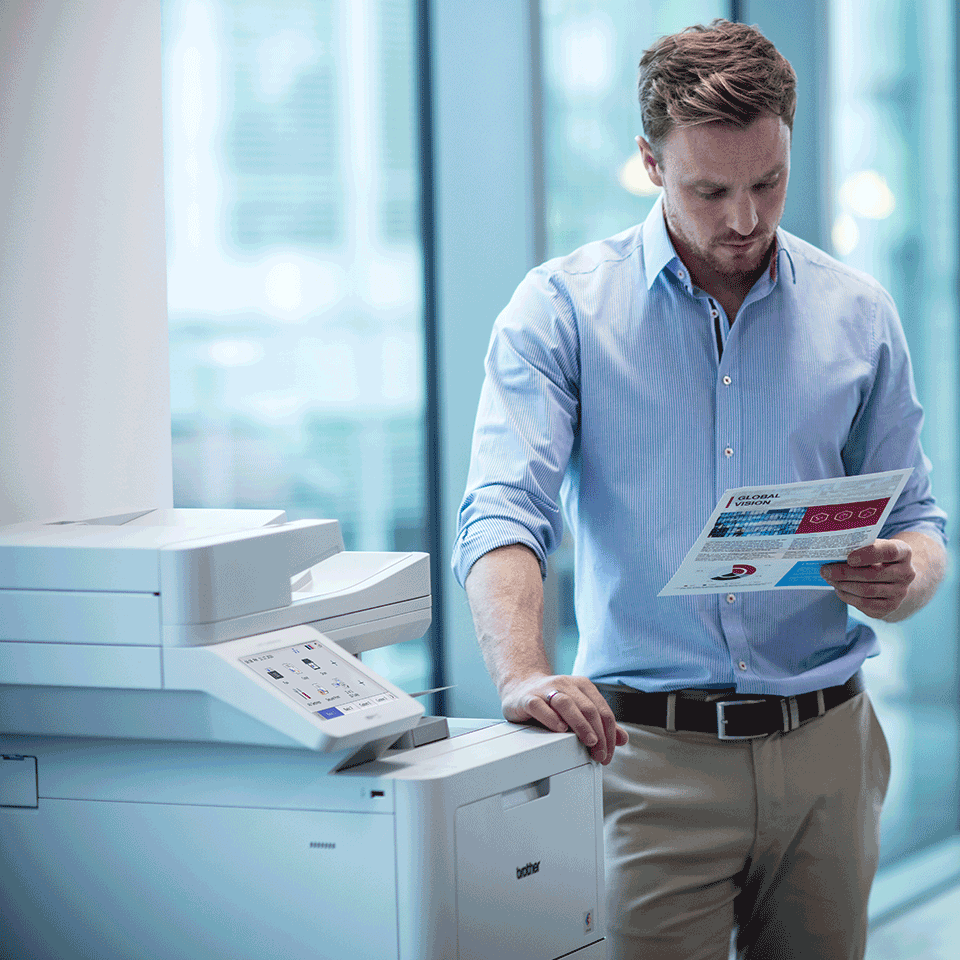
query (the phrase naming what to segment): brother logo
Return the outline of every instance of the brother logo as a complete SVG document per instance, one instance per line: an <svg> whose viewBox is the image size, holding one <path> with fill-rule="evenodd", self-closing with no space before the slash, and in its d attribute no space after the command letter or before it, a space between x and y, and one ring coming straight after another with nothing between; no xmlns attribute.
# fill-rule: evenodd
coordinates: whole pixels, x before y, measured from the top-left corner
<svg viewBox="0 0 960 960"><path fill-rule="evenodd" d="M540 861L534 862L536 863L528 862L524 867L516 868L516 874L518 880L538 872L540 867Z"/></svg>

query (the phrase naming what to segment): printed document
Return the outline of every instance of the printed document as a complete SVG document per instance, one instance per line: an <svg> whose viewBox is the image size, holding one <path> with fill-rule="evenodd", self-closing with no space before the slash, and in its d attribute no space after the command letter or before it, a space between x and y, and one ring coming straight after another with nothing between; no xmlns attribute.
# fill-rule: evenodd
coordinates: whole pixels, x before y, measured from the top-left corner
<svg viewBox="0 0 960 960"><path fill-rule="evenodd" d="M818 573L823 564L845 560L850 551L875 541L913 468L866 475L768 486L738 488L726 491L676 573L661 591L659 596L721 593L781 589L833 589Z"/></svg>

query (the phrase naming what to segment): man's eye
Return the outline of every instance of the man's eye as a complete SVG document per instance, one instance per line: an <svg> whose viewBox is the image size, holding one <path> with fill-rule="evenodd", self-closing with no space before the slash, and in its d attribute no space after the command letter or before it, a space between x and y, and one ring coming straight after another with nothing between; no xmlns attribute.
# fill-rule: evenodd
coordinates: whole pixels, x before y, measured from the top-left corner
<svg viewBox="0 0 960 960"><path fill-rule="evenodd" d="M699 196L704 199L709 200L715 200L720 198L723 194L723 190L718 190L716 191L699 191Z"/></svg>

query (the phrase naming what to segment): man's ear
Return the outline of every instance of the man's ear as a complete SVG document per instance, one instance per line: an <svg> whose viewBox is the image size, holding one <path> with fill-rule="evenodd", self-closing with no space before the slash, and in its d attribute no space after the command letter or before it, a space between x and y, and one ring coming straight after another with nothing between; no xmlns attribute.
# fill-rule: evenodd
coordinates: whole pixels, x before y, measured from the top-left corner
<svg viewBox="0 0 960 960"><path fill-rule="evenodd" d="M662 175L658 162L651 146L648 141L641 136L637 136L635 139L642 156L644 167L651 181L656 187L664 187Z"/></svg>

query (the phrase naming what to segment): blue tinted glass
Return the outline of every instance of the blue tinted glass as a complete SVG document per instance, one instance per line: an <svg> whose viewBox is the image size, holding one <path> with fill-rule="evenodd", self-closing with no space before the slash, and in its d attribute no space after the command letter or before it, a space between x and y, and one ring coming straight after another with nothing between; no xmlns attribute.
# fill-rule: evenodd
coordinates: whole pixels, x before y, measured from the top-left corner
<svg viewBox="0 0 960 960"><path fill-rule="evenodd" d="M887 0L881 6L867 0L832 0L830 29L831 179L827 186L833 254L880 279L896 301L910 345L918 392L925 408L924 447L934 466L934 489L951 518L950 533L955 542L958 485L957 296L957 93L955 77L956 11L954 0ZM870 689L893 754L893 778L884 811L883 853L886 863L956 831L958 824L957 758L960 754L960 721L956 574L952 572L931 605L903 624L875 623L883 653L867 665Z"/></svg>
<svg viewBox="0 0 960 960"><path fill-rule="evenodd" d="M282 508L293 518L338 518L348 550L426 549L424 487L424 370L421 250L417 209L414 0L269 0L166 0L164 7L164 97L174 492L177 506ZM430 675L426 644L406 644L394 658L393 680L424 688Z"/></svg>
<svg viewBox="0 0 960 960"><path fill-rule="evenodd" d="M706 0L669 4L652 0L542 0L542 16L546 186L547 250L549 256L565 254L583 243L612 235L644 219L658 192L645 176L634 137L643 133L636 90L638 64L644 50L660 36L729 14L729 3Z"/></svg>

